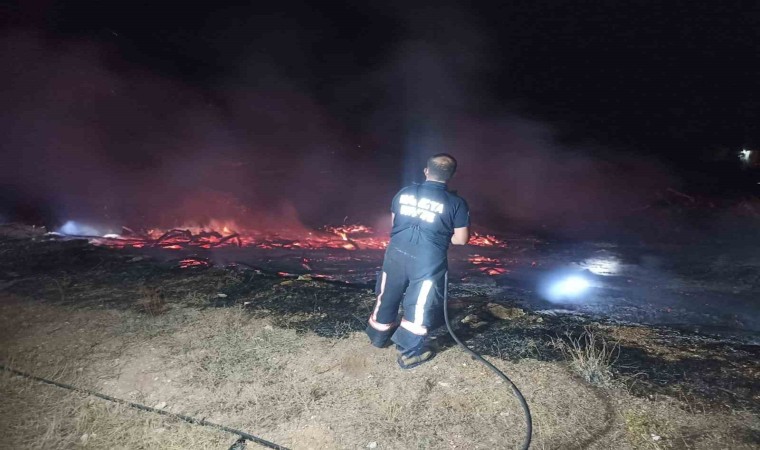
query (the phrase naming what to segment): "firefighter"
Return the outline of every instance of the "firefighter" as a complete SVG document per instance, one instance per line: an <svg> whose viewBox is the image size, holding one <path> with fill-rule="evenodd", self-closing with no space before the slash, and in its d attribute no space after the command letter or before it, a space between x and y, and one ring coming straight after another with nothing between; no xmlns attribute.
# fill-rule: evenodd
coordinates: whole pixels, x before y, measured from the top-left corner
<svg viewBox="0 0 760 450"><path fill-rule="evenodd" d="M435 353L426 343L426 338L433 329L442 323L442 308L444 288L447 277L447 252L450 244L465 245L469 238L469 209L465 200L447 189L447 184L456 171L457 161L449 154L437 154L428 159L424 172L426 179L425 183L404 187L392 200L392 224L391 237L377 282L376 291L377 300L366 330L372 345L382 348L394 342L399 352L397 360L400 367L406 369L415 367L431 359ZM403 300L403 317L398 321L399 307Z"/></svg>

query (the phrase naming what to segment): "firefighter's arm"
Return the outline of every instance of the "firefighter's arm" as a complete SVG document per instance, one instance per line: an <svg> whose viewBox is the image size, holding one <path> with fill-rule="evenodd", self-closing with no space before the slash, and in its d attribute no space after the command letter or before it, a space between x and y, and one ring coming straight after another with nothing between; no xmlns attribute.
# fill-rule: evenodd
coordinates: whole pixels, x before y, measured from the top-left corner
<svg viewBox="0 0 760 450"><path fill-rule="evenodd" d="M391 225L393 228L393 225L395 221L395 213L392 212L392 218Z"/></svg>
<svg viewBox="0 0 760 450"><path fill-rule="evenodd" d="M454 245L466 245L469 239L469 227L462 227L460 228L454 228L454 234L452 235L451 242Z"/></svg>

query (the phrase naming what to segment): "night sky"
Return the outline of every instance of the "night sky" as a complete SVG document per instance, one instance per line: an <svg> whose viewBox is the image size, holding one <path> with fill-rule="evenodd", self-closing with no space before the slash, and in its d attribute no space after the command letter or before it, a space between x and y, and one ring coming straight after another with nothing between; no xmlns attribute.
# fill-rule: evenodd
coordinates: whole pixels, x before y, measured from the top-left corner
<svg viewBox="0 0 760 450"><path fill-rule="evenodd" d="M488 46L487 67L478 81L491 102L482 108L512 108L559 125L568 138L581 141L586 139L674 156L709 146L757 145L760 113L760 3L753 1L702 2L684 1L654 1L606 2L569 0L531 1L486 3L425 2L250 2L244 6L224 6L225 2L146 2L124 1L18 2L5 25L35 27L61 38L84 38L108 43L117 56L199 87L211 88L218 82L241 74L242 56L252 52L266 56L290 79L306 89L343 120L360 129L365 115L373 106L372 92L352 92L350 84L377 68L403 39L431 36L445 44L453 57L465 64L470 43L457 41L457 34L447 37L453 28L468 27Z"/></svg>
<svg viewBox="0 0 760 450"><path fill-rule="evenodd" d="M435 149L453 150L444 132L466 117L472 120L468 130L480 137L479 125L509 116L509 123L533 123L550 130L539 140L567 155L580 154L594 161L642 161L662 168L663 176L679 178L680 185L698 189L701 178L720 184L738 176L738 150L760 146L760 3L753 1L698 2L690 1L648 1L520 0L505 2L289 2L254 2L225 6L225 2L53 1L14 1L1 7L3 36L32 35L52 53L71 45L97 47L98 61L110 75L132 77L137 73L160 80L187 94L174 97L176 111L185 103L212 108L218 121L233 123L241 117L237 93L249 91L297 93L318 111L317 116L331 125L329 151L356 169L365 167L371 181L391 176L396 180L370 199L379 201L410 178L408 166L415 166ZM136 157L123 157L124 149L114 148L109 158L120 162L122 168L139 170L157 163L155 152L136 152ZM499 157L499 148L474 150L480 161ZM267 170L278 171L283 161L260 161ZM108 136L134 136L135 130L111 131ZM115 90L111 95L130 98L129 89ZM319 133L303 138L311 143L320 141ZM473 146L500 140L494 135ZM466 145L468 133L458 133L458 138ZM5 153L12 156L15 147L7 143Z"/></svg>

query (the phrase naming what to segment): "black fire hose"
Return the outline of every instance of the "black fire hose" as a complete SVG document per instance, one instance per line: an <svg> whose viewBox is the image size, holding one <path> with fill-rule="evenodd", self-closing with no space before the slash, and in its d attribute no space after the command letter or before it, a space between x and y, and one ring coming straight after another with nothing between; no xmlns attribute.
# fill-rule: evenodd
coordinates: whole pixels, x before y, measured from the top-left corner
<svg viewBox="0 0 760 450"><path fill-rule="evenodd" d="M44 378L20 371L10 367L0 364L0 371L6 371L25 378L72 391L100 398L111 402L128 406L140 410L155 413L173 418L196 425L208 427L234 434L241 438L237 441L245 440L254 442L268 448L280 450L288 450L287 448L280 445L239 430L205 420L148 406L113 397L97 392ZM236 448L234 444L232 448Z"/></svg>
<svg viewBox="0 0 760 450"><path fill-rule="evenodd" d="M244 440L252 441L270 449L288 450L287 448L242 431L205 420L148 406L109 396L104 394L43 378L0 364L0 369L26 378L72 391L78 392L97 397L112 402L125 405L140 410L150 412L170 417L193 424L213 428L237 435L241 438L236 444ZM465 345L455 334L450 324L448 312L448 272L445 276L443 304L445 324L449 333L456 343L467 353L490 369L510 386L514 395L519 401L525 414L526 430L525 439L521 448L524 450L528 450L531 442L532 432L532 419L529 407L524 397L517 387L506 375L476 352ZM359 286L354 283L346 283L344 284ZM238 448L234 444L232 448Z"/></svg>
<svg viewBox="0 0 760 450"><path fill-rule="evenodd" d="M532 418L528 404L521 392L513 382L502 372L485 359L479 354L468 347L457 337L452 328L449 320L448 309L448 272L446 272L444 286L444 299L443 303L445 324L449 333L456 343L467 353L487 367L506 382L511 388L514 395L519 401L521 405L525 416L526 432L521 450L529 450L532 437ZM370 286L353 282L342 282L331 280L321 279L320 281L326 282L363 289L367 288ZM275 276L282 277L282 273L273 273L264 269L255 267L245 264L247 266L255 270Z"/></svg>
<svg viewBox="0 0 760 450"><path fill-rule="evenodd" d="M467 353L490 369L510 386L514 395L519 401L524 412L526 425L526 432L523 444L521 448L525 450L529 449L532 436L532 419L529 407L523 395L514 383L501 371L485 359L479 354L468 347L457 337L452 328L449 320L448 309L448 273L445 276L443 304L445 323L449 333L456 343Z"/></svg>

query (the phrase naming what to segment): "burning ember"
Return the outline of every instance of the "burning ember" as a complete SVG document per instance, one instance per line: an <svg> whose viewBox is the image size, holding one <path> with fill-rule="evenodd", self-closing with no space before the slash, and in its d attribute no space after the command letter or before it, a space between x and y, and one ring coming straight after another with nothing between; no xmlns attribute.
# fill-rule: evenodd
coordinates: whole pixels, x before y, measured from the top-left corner
<svg viewBox="0 0 760 450"><path fill-rule="evenodd" d="M335 227L327 226L320 231L308 232L304 237L296 239L282 237L277 234L267 234L254 231L232 231L237 228L231 224L216 224L219 226L210 228L186 227L164 230L153 229L144 231L136 231L123 226L121 234L109 234L102 236L87 236L93 244L115 248L160 248L170 250L176 250L194 248L250 247L264 249L334 249L357 250L384 250L389 242L385 237L381 238L376 236L372 228L359 224L346 225ZM468 244L483 247L507 248L508 244L494 236L474 232Z"/></svg>
<svg viewBox="0 0 760 450"><path fill-rule="evenodd" d="M493 235L485 234L481 234L477 232L473 232L468 244L483 247L488 247L507 248L509 243L503 241L499 239Z"/></svg>
<svg viewBox="0 0 760 450"><path fill-rule="evenodd" d="M193 248L252 247L264 249L340 249L353 250L364 249L383 250L387 245L387 241L374 237L372 228L361 225L348 225L337 227L325 227L324 231L309 232L306 236L300 239L287 239L274 234L266 234L255 232L235 232L225 225L220 231L195 228L191 227L172 229L167 231L151 230L140 232L124 227L121 234L90 237L90 241L94 244L115 248L140 248L149 247L175 250Z"/></svg>
<svg viewBox="0 0 760 450"><path fill-rule="evenodd" d="M266 233L242 229L230 222L214 222L208 227L186 227L163 230L158 229L138 230L123 227L121 233L102 235L81 235L91 229L93 234L97 233L94 229L80 226L70 226L76 232L68 233L63 229L64 234L88 238L92 244L117 249L139 249L192 250L222 248L244 248L298 250L334 250L346 251L369 250L384 250L388 244L387 236L377 236L372 228L359 224L323 227L321 230L303 231L298 235L291 234L286 237L277 233ZM484 275L497 276L508 272L505 260L473 254L468 260ZM473 232L469 245L503 250L509 246L506 242L492 235ZM208 259L192 253L178 260L178 268L207 268L214 264ZM313 272L312 256L300 254L300 265L308 274Z"/></svg>
<svg viewBox="0 0 760 450"><path fill-rule="evenodd" d="M178 262L178 268L206 268L211 266L210 261L204 258L194 257L190 257L182 259Z"/></svg>
<svg viewBox="0 0 760 450"><path fill-rule="evenodd" d="M475 254L467 260L474 265L478 266L478 270L487 275L492 276L501 275L508 272L508 269L504 268L504 263L500 260Z"/></svg>

